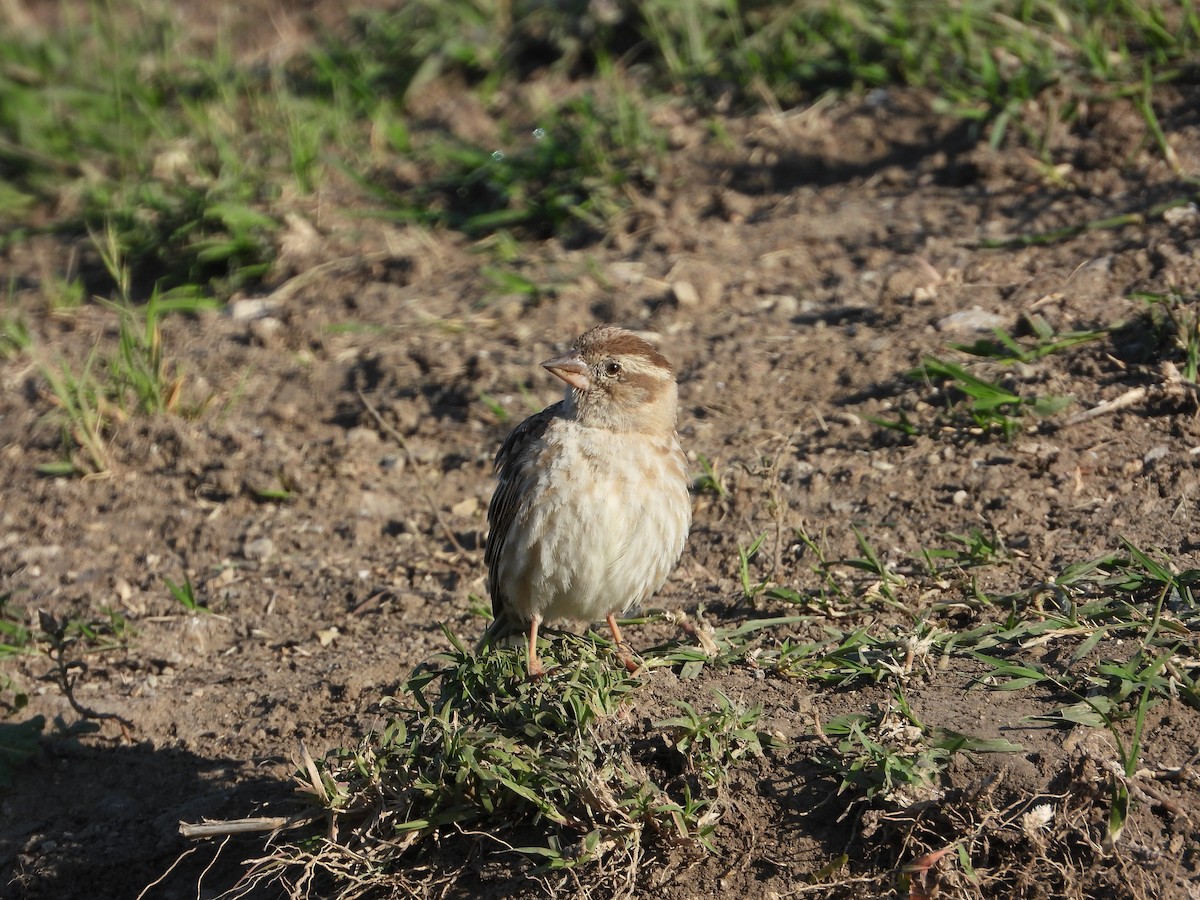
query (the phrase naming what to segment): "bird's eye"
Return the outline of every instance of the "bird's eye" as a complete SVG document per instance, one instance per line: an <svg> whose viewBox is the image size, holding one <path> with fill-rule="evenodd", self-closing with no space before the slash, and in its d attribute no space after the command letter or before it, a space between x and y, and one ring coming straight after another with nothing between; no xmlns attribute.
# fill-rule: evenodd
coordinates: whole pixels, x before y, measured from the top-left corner
<svg viewBox="0 0 1200 900"><path fill-rule="evenodd" d="M621 373L621 366L617 361L610 361L605 364L604 371L607 376L611 377L615 377Z"/></svg>

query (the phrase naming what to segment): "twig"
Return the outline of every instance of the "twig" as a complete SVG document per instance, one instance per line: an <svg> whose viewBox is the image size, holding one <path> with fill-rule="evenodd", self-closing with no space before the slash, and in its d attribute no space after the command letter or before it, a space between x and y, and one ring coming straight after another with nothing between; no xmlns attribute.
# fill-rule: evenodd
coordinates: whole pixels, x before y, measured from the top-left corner
<svg viewBox="0 0 1200 900"><path fill-rule="evenodd" d="M1165 811L1173 816L1180 817L1186 820L1190 818L1185 808L1177 801L1155 786L1146 782L1136 776L1126 776L1121 765L1116 760L1110 760L1105 764L1115 777L1124 783L1134 795ZM1154 778L1155 773L1149 772L1145 773Z"/></svg>
<svg viewBox="0 0 1200 900"><path fill-rule="evenodd" d="M1190 394L1194 403L1198 395L1197 384L1185 381L1178 369L1170 360L1162 362L1160 367L1161 381L1156 384L1131 389L1118 397L1070 417L1065 424L1069 426L1126 408L1153 396L1160 400L1169 400L1177 403L1182 401Z"/></svg>
<svg viewBox="0 0 1200 900"><path fill-rule="evenodd" d="M350 615L358 615L369 605L379 602L381 598L387 595L387 591L383 590L377 590L360 601L348 611Z"/></svg>
<svg viewBox="0 0 1200 900"><path fill-rule="evenodd" d="M304 813L286 817L253 817L195 824L180 822L179 829L181 836L191 839L199 839L245 833L256 833L291 829L316 822L325 817L325 811Z"/></svg>
<svg viewBox="0 0 1200 900"><path fill-rule="evenodd" d="M441 528L447 539L458 552L467 555L466 551L457 540L453 532L445 522L428 488L415 456L409 449L405 438L395 428L385 421L377 410L367 399L360 389L355 390L364 407L375 420L379 427L395 440L405 454L412 467L420 492L429 506L437 525Z"/></svg>
<svg viewBox="0 0 1200 900"><path fill-rule="evenodd" d="M1200 751L1197 751L1182 765L1176 768L1165 768L1153 773L1153 777L1161 781L1188 781L1194 774L1194 768L1200 760Z"/></svg>
<svg viewBox="0 0 1200 900"><path fill-rule="evenodd" d="M852 885L878 885L883 881L885 876L863 876L838 879L830 881L826 881L802 886L778 895L781 898L795 897L810 894L820 894L829 895L834 888Z"/></svg>
<svg viewBox="0 0 1200 900"><path fill-rule="evenodd" d="M298 751L314 793L323 802L328 802L329 798L322 778L314 760L302 739L299 743Z"/></svg>
<svg viewBox="0 0 1200 900"><path fill-rule="evenodd" d="M825 747L834 747L835 745L825 733L822 726L819 715L814 713L813 717L814 731L813 737L820 741Z"/></svg>
<svg viewBox="0 0 1200 900"><path fill-rule="evenodd" d="M1102 403L1097 406L1074 415L1067 419L1066 425L1073 425L1114 412L1141 402L1149 394L1149 387L1138 387L1130 390L1112 400Z"/></svg>

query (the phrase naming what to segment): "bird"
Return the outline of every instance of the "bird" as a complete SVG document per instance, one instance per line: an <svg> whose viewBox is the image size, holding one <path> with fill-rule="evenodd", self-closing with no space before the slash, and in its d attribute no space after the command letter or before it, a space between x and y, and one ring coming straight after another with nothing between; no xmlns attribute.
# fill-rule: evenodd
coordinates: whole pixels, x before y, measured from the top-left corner
<svg viewBox="0 0 1200 900"><path fill-rule="evenodd" d="M528 629L527 659L530 678L540 678L546 671L538 655L537 638L542 622L564 619L588 622L607 621L623 663L631 671L638 669L617 624L616 615L645 602L659 590L681 557L691 522L690 476L677 431L677 386L673 366L653 345L630 330L602 323L578 337L570 351L540 364L567 385L563 399L524 420L506 437L495 458L496 488L487 512L489 530L484 554L494 619L479 643L479 650Z"/></svg>

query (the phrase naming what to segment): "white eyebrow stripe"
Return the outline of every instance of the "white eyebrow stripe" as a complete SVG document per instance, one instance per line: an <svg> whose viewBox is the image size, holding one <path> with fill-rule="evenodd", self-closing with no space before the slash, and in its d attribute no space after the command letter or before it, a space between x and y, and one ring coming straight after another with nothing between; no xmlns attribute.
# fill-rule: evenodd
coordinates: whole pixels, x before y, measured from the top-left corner
<svg viewBox="0 0 1200 900"><path fill-rule="evenodd" d="M670 371L664 369L644 356L631 354L616 354L612 357L621 363L630 374L638 374L661 378L670 376Z"/></svg>

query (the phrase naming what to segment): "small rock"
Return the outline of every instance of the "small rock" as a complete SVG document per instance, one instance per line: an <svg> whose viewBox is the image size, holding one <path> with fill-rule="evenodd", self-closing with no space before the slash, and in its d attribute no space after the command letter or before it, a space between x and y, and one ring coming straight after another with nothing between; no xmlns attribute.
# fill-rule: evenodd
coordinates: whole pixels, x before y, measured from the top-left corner
<svg viewBox="0 0 1200 900"><path fill-rule="evenodd" d="M1163 445L1159 445L1152 448L1145 453L1143 457L1143 464L1148 467L1157 461L1167 456L1169 452L1169 448Z"/></svg>
<svg viewBox="0 0 1200 900"><path fill-rule="evenodd" d="M309 267L322 248L322 237L309 221L294 213L287 213L284 217L286 226L279 238L279 252L272 267L272 273L277 277L288 272L301 271Z"/></svg>
<svg viewBox="0 0 1200 900"><path fill-rule="evenodd" d="M996 328L1002 328L1006 326L1008 321L1005 317L986 311L977 306L970 309L957 312L945 317L938 321L937 326L938 331L945 331L965 333L974 332L989 332Z"/></svg>
<svg viewBox="0 0 1200 900"><path fill-rule="evenodd" d="M360 497L358 513L360 517L371 519L386 519L397 518L403 515L407 508L396 495L387 492L364 490Z"/></svg>
<svg viewBox="0 0 1200 900"><path fill-rule="evenodd" d="M1194 203L1190 203L1185 206L1177 207L1164 211L1162 218L1167 224L1172 226L1176 226L1187 223L1194 222L1200 215L1200 211Z"/></svg>
<svg viewBox="0 0 1200 900"><path fill-rule="evenodd" d="M784 318L791 318L798 314L800 304L797 298L790 295L774 294L763 297L760 303L760 308L768 312L772 312Z"/></svg>
<svg viewBox="0 0 1200 900"><path fill-rule="evenodd" d="M903 261L887 273L881 288L881 296L886 301L926 301L936 296L938 286L943 280L941 274L928 263L918 258L913 258Z"/></svg>
<svg viewBox="0 0 1200 900"><path fill-rule="evenodd" d="M270 316L253 319L249 324L248 329L249 333L259 345L268 348L278 345L278 336L282 328L282 322L277 318Z"/></svg>
<svg viewBox="0 0 1200 900"><path fill-rule="evenodd" d="M246 542L243 547L243 556L249 560L264 560L273 555L275 551L273 542L270 538L262 537Z"/></svg>
<svg viewBox="0 0 1200 900"><path fill-rule="evenodd" d="M377 430L363 426L357 426L348 430L346 434L347 443L355 445L373 446L380 444L380 436Z"/></svg>
<svg viewBox="0 0 1200 900"><path fill-rule="evenodd" d="M645 278L643 263L622 261L610 264L608 268L609 277L615 281L630 286L635 286L643 282Z"/></svg>
<svg viewBox="0 0 1200 900"><path fill-rule="evenodd" d="M731 190L726 190L719 193L717 198L720 211L724 219L729 222L738 223L744 222L753 212L755 202L749 197Z"/></svg>
<svg viewBox="0 0 1200 900"><path fill-rule="evenodd" d="M267 298L251 298L231 301L226 306L227 313L235 321L250 321L266 317L274 312L275 304Z"/></svg>
<svg viewBox="0 0 1200 900"><path fill-rule="evenodd" d="M496 298L488 307L501 322L511 325L517 323L525 314L526 306L523 297L507 297L503 298Z"/></svg>
<svg viewBox="0 0 1200 900"><path fill-rule="evenodd" d="M195 141L187 139L173 141L164 149L154 155L151 165L153 177L158 181L196 186L198 181L196 164L197 150Z"/></svg>
<svg viewBox="0 0 1200 900"><path fill-rule="evenodd" d="M23 565L28 565L45 560L57 559L62 554L62 546L54 544L48 545L35 545L22 548L18 553L18 558Z"/></svg>
<svg viewBox="0 0 1200 900"><path fill-rule="evenodd" d="M473 497L469 497L452 506L451 511L455 516L464 517L464 518L473 516L479 508L479 502L477 498Z"/></svg>
<svg viewBox="0 0 1200 900"><path fill-rule="evenodd" d="M694 308L698 306L700 301L699 295L694 286L689 282L680 280L672 283L670 287L673 297L678 306L685 308Z"/></svg>
<svg viewBox="0 0 1200 900"><path fill-rule="evenodd" d="M721 270L704 259L689 257L677 261L663 279L668 284L676 304L681 308L710 307L721 303L725 290L725 283Z"/></svg>

